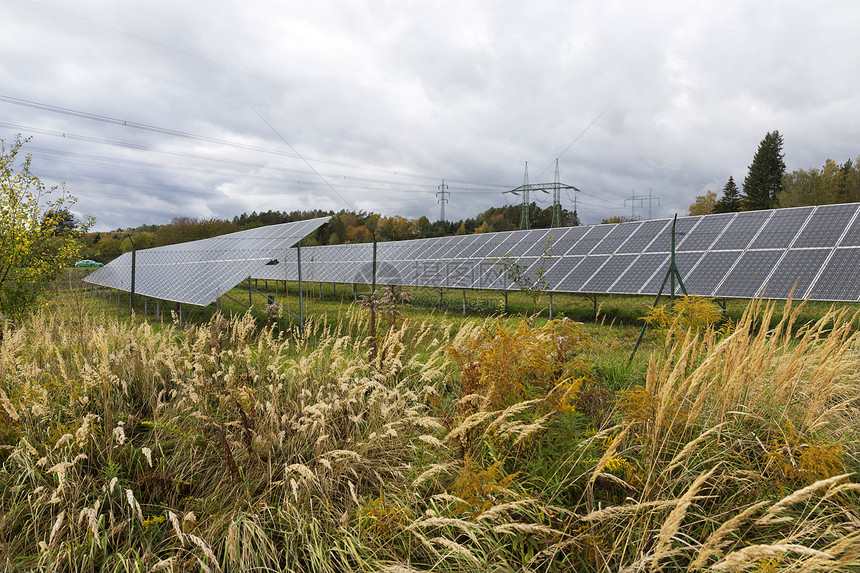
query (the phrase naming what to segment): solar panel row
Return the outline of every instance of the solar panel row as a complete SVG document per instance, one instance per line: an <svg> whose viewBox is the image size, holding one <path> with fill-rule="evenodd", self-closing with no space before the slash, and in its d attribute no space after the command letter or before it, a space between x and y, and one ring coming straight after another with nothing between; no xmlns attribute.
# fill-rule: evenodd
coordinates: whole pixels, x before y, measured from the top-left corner
<svg viewBox="0 0 860 573"><path fill-rule="evenodd" d="M378 243L376 283L431 287L510 290L520 288L501 272L501 261L512 260L530 277L543 274L549 292L657 294L669 265L672 219L617 224L470 235ZM678 218L676 224L676 262L689 292L708 296L786 298L796 285L795 296L815 300L860 301L860 204L841 204ZM246 278L297 280L296 242L329 220L324 218L259 228L205 240L137 252L135 291L147 296L205 306ZM369 284L372 279L372 244L353 244L302 248L303 279L308 281ZM126 254L87 277L89 282L128 291L131 287L131 254ZM278 265L266 265L277 258Z"/></svg>
<svg viewBox="0 0 860 573"><path fill-rule="evenodd" d="M484 289L517 289L517 285L500 274L500 260L507 255L530 273L542 268L550 292L657 294L669 265L671 219L617 224L523 231L379 243L377 254L377 283L413 286ZM794 295L815 300L852 301L860 300L860 223L857 203L678 218L676 226L676 262L689 292L708 296L786 298L794 288ZM302 248L303 279L310 281L370 284L372 276L372 247L369 243ZM255 277L296 280L295 252L288 254L285 267L265 267Z"/></svg>
<svg viewBox="0 0 860 573"><path fill-rule="evenodd" d="M280 257L299 241L329 220L325 217L316 219L257 228L212 238L139 251L135 255L135 292L150 297L202 306L208 305L246 278L257 273L271 261ZM126 253L84 278L91 283L126 291L131 291L132 253Z"/></svg>

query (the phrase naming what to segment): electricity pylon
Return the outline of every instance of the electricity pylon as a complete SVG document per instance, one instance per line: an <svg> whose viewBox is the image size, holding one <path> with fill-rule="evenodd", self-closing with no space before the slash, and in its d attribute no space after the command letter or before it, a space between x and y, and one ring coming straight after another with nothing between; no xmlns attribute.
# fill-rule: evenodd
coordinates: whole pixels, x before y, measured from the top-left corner
<svg viewBox="0 0 860 573"><path fill-rule="evenodd" d="M442 197L437 201L441 204L440 215L440 220L444 222L445 220L445 205L448 201L445 195L450 195L450 192L447 191L448 187L444 182L444 179L442 179L442 184L436 187L440 190L436 194L437 197Z"/></svg>
<svg viewBox="0 0 860 573"><path fill-rule="evenodd" d="M531 191L541 191L548 194L552 189L553 195L553 214L552 227L561 227L561 207L560 196L561 190L569 190L580 191L574 186L561 183L559 174L558 163L556 159L555 181L552 183L538 183L530 184L528 180L528 165L526 161L523 185L503 193L511 193L522 197L522 204L520 230L526 230L530 229L529 213L530 207L529 199Z"/></svg>

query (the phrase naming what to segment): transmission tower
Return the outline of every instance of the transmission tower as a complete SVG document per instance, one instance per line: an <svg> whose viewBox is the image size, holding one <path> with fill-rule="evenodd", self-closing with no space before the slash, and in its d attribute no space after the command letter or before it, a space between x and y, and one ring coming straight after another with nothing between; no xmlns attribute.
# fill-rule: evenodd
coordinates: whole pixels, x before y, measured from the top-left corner
<svg viewBox="0 0 860 573"><path fill-rule="evenodd" d="M442 179L442 184L436 187L440 190L436 194L437 197L441 197L438 200L441 206L440 211L440 221L446 221L445 216L445 205L448 201L445 195L450 195L450 192L447 191L448 187L444 182L444 179Z"/></svg>
<svg viewBox="0 0 860 573"><path fill-rule="evenodd" d="M541 191L548 194L552 189L553 195L553 216L552 227L561 227L561 213L560 194L561 190L569 190L580 191L576 187L561 183L560 180L558 166L558 160L556 160L555 182L551 183L536 183L530 184L528 180L528 166L526 161L523 185L509 191L503 192L522 196L522 205L520 230L526 230L530 229L529 213L530 207L529 199L531 191Z"/></svg>
<svg viewBox="0 0 860 573"><path fill-rule="evenodd" d="M654 200L656 200L659 207L660 203L660 198L652 194L650 187L648 195L635 196L635 188L632 192L631 197L625 199L625 206L629 200L630 201L631 207L631 220L636 220L636 216L635 211L636 203L638 200L641 207L646 200L648 203L648 220L652 219L652 205Z"/></svg>
<svg viewBox="0 0 860 573"><path fill-rule="evenodd" d="M559 170L558 159L557 157L555 168L555 174L553 188L553 216L551 226L553 228L561 227L561 206L560 195L561 187Z"/></svg>

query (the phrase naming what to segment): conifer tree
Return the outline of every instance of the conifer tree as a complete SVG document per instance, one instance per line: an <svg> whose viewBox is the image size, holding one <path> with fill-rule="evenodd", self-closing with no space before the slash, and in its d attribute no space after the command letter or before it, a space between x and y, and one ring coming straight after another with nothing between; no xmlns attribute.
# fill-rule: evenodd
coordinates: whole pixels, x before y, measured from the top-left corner
<svg viewBox="0 0 860 573"><path fill-rule="evenodd" d="M776 206L777 195L782 191L783 187L782 179L786 168L782 151L783 139L778 130L768 133L759 145L743 184L743 206L745 210L755 210L772 208Z"/></svg>
<svg viewBox="0 0 860 573"><path fill-rule="evenodd" d="M742 205L740 192L731 175L723 189L723 195L717 202L714 208L714 213L727 213L740 211Z"/></svg>

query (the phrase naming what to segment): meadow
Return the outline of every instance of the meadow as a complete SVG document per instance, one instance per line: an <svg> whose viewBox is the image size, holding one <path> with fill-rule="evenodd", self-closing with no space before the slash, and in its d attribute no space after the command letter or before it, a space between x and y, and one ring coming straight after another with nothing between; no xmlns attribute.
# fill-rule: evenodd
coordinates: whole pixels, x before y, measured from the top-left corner
<svg viewBox="0 0 860 573"><path fill-rule="evenodd" d="M693 301L691 314L666 315L627 364L650 300L599 301L596 321L590 300L557 297L556 321L529 315L529 301L511 296L508 312L468 304L465 318L457 306L461 293L450 293L450 310L403 304L385 296L355 304L345 287L309 297L304 327L270 308L247 312L224 301L222 311L191 312L182 327L166 305L158 321L151 305L129 316L127 297L118 301L88 289L61 287L25 323L4 328L0 349L0 563L6 571L379 571L394 573L481 571L860 571L860 484L857 480L860 384L857 319L848 309L793 303L730 303L727 323L711 302Z"/></svg>

